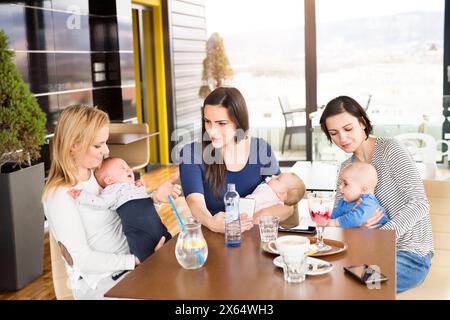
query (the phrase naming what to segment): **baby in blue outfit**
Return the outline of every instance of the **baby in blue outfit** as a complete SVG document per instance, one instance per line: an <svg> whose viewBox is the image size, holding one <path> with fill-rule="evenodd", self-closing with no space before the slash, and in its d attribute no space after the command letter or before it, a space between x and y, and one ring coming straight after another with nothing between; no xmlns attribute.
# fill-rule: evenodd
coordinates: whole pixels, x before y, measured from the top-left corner
<svg viewBox="0 0 450 320"><path fill-rule="evenodd" d="M353 162L342 169L341 174L341 179L340 190L342 197L333 210L328 226L340 226L344 228L351 228L358 227L371 218L377 207L382 210L383 216L379 222L380 226L389 221L385 211L381 206L374 194L375 188L378 182L377 173L374 167L370 164L362 162Z"/></svg>

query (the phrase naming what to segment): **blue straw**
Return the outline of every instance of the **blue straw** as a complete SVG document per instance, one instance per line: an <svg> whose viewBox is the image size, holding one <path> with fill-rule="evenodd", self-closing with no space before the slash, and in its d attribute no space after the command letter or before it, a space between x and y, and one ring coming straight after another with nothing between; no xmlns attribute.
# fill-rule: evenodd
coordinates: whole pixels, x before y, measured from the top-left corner
<svg viewBox="0 0 450 320"><path fill-rule="evenodd" d="M176 207L174 202L173 201L172 197L169 195L168 194L168 198L175 213L180 223L183 230L185 230L185 225Z"/></svg>
<svg viewBox="0 0 450 320"><path fill-rule="evenodd" d="M168 194L168 198L173 209L180 223L183 230L185 231L186 229L185 225L179 213L171 196L169 195ZM199 262L203 265L204 263L204 259L199 249L195 247L194 251Z"/></svg>

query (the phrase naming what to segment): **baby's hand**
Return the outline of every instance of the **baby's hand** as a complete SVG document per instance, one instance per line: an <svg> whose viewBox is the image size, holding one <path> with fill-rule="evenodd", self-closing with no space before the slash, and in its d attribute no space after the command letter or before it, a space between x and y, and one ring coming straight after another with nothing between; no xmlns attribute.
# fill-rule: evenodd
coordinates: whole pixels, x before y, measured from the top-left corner
<svg viewBox="0 0 450 320"><path fill-rule="evenodd" d="M169 201L168 196L167 198L168 193L173 199L179 198L178 197L181 193L181 186L175 183L178 178L178 176L172 176L169 180L164 182L154 191L153 196L153 200L157 203L168 203Z"/></svg>
<svg viewBox="0 0 450 320"><path fill-rule="evenodd" d="M332 227L340 227L340 225L338 219L330 219L327 225L327 226Z"/></svg>
<svg viewBox="0 0 450 320"><path fill-rule="evenodd" d="M77 199L79 196L81 192L81 190L79 189L72 189L68 191L69 195L74 199Z"/></svg>
<svg viewBox="0 0 450 320"><path fill-rule="evenodd" d="M135 181L135 185L136 187L140 187L144 186L144 184L140 179L139 181Z"/></svg>
<svg viewBox="0 0 450 320"><path fill-rule="evenodd" d="M360 197L352 208L352 210L356 209L363 201Z"/></svg>

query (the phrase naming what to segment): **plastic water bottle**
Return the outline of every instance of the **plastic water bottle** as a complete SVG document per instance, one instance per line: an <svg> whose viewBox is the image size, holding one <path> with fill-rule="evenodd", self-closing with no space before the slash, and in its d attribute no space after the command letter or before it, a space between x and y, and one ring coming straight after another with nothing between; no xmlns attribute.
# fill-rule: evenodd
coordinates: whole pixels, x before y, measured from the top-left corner
<svg viewBox="0 0 450 320"><path fill-rule="evenodd" d="M235 189L235 184L227 184L227 191L224 196L225 212L225 246L240 246L241 242L241 230L239 214L239 201L240 197L238 193Z"/></svg>

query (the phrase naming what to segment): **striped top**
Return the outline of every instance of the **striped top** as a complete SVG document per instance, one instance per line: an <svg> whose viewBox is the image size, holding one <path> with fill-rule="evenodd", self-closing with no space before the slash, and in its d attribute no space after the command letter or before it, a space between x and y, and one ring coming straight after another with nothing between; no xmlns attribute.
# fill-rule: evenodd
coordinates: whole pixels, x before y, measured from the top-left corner
<svg viewBox="0 0 450 320"><path fill-rule="evenodd" d="M433 243L431 222L429 212L429 204L424 189L423 182L412 158L408 151L396 140L392 138L376 138L375 146L372 157L371 164L376 168L378 179L378 183L375 190L375 195L388 215L389 221L379 229L384 229L395 230L396 234L396 244L397 250L402 250L409 251L422 256L434 251ZM342 163L341 169L352 161L354 157L351 157ZM337 199L341 198L339 187L341 181L339 177L337 188Z"/></svg>

